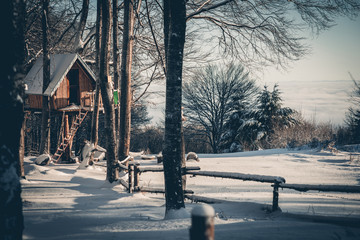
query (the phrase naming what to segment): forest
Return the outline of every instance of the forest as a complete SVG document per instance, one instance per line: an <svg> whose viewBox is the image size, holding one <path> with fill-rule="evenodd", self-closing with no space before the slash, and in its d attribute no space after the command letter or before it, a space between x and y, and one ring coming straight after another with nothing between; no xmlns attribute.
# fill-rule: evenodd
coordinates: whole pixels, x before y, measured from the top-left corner
<svg viewBox="0 0 360 240"><path fill-rule="evenodd" d="M304 27L317 36L333 26L338 17L356 18L360 10L360 3L355 0L327 1L255 1L217 0L213 1L155 0L88 0L76 1L72 0L12 1L8 0L3 9L6 25L3 52L7 59L2 67L1 98L1 112L7 114L2 119L0 138L0 195L5 196L1 201L1 231L7 239L21 239L24 225L22 206L20 178L26 178L25 156L47 156L46 161L42 160L41 164L77 164L85 160L88 165L95 162L95 152L105 152L106 181L110 184L119 182L123 174L127 173L132 151L161 156L163 169L165 204L165 219L175 211L185 208L185 197L186 153L228 153L280 148L297 149L305 148L334 149L343 145L359 143L360 120L359 97L359 84L354 78L354 107L349 109L344 126L312 122L303 118L299 112L285 106L278 86L259 86L252 77L251 71L267 66L287 67L289 63L301 59L309 53L309 47L299 33ZM152 98L163 98L166 103L163 122L155 126L150 124L147 110ZM157 84L166 86L165 93L153 90ZM85 147L91 148L88 153L84 154Z"/></svg>

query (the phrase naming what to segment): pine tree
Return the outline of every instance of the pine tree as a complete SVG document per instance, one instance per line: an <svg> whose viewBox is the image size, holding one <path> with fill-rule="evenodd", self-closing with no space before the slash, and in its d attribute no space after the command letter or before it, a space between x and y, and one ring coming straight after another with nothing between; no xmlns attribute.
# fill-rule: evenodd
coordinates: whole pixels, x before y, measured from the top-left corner
<svg viewBox="0 0 360 240"><path fill-rule="evenodd" d="M243 131L248 132L251 137L249 140L253 142L258 142L263 147L267 148L271 147L271 138L274 133L275 127L286 127L297 121L292 117L295 112L293 109L286 107L282 107L282 102L281 93L279 89L277 84L275 84L272 92L268 90L267 86L264 86L264 89L260 93L257 99L258 103L257 109L251 113L252 118L248 122L244 124Z"/></svg>
<svg viewBox="0 0 360 240"><path fill-rule="evenodd" d="M249 81L252 87L249 89L247 94L243 91L238 92L232 99L233 108L236 110L233 112L228 120L225 125L227 131L222 140L224 143L221 148L227 150L230 152L234 152L243 151L249 148L247 142L254 138L251 133L250 129L247 129L247 131L244 131L243 126L251 120L251 109L254 107L255 103L254 95L258 93L258 89L253 81Z"/></svg>
<svg viewBox="0 0 360 240"><path fill-rule="evenodd" d="M354 84L354 88L353 93L351 97L351 101L353 102L354 106L353 106L349 108L349 109L346 115L346 121L345 119L346 124L348 127L350 135L350 143L360 143L360 108L358 107L354 107L359 106L360 102L360 84L353 79Z"/></svg>

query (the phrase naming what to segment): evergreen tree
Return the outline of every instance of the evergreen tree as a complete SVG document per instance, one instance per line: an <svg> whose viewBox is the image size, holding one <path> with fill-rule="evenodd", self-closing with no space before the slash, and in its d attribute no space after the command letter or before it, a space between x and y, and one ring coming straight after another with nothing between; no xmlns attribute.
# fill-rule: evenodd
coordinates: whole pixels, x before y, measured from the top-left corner
<svg viewBox="0 0 360 240"><path fill-rule="evenodd" d="M351 96L351 102L352 100L354 106L350 107L346 115L346 119L345 121L348 127L349 131L350 143L360 143L360 108L355 106L359 106L360 102L360 84L353 79L354 84L354 88L353 93Z"/></svg>
<svg viewBox="0 0 360 240"><path fill-rule="evenodd" d="M258 103L257 109L251 113L252 118L243 125L243 131L248 133L250 137L248 140L255 142L260 143L262 147L268 148L271 147L271 137L274 133L275 127L280 127L280 128L289 126L293 123L296 123L296 120L292 117L295 112L293 109L286 107L282 107L282 102L281 93L279 89L277 84L275 84L272 92L268 90L267 86L264 86L264 88L260 93L257 99Z"/></svg>
<svg viewBox="0 0 360 240"><path fill-rule="evenodd" d="M255 105L255 97L258 93L258 89L252 81L251 91L248 92L240 91L232 98L232 104L235 111L231 115L225 125L227 131L223 138L223 143L222 147L225 151L234 152L243 151L249 148L246 143L253 139L250 129L247 129L247 131L243 131L243 125L251 120L251 109L253 109Z"/></svg>
<svg viewBox="0 0 360 240"><path fill-rule="evenodd" d="M140 103L138 104L134 104L131 108L131 128L140 128L149 123L151 119L151 117L149 117L147 107L144 101L140 100Z"/></svg>

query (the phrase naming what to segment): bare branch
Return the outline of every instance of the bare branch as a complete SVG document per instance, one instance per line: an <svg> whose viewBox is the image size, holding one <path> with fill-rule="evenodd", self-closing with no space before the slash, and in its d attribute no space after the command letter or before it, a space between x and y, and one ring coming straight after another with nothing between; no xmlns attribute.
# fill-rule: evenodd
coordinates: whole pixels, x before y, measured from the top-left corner
<svg viewBox="0 0 360 240"><path fill-rule="evenodd" d="M195 16L196 15L198 15L204 12L211 11L209 10L215 9L219 7L227 4L235 0L226 0L224 1L214 5L207 7L205 7L203 6L207 4L205 2L199 9L192 13L190 13L187 17L186 15L186 20L188 20Z"/></svg>

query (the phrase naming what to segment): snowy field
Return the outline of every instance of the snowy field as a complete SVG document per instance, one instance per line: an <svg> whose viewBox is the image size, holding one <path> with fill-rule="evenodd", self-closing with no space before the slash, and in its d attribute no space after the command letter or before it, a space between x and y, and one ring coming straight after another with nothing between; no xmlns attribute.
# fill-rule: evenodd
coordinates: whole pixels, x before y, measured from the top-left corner
<svg viewBox="0 0 360 240"><path fill-rule="evenodd" d="M163 194L142 193L128 194L121 185L105 183L105 168L97 166L82 170L78 169L79 164L60 164L45 166L35 165L33 156L25 159L26 180L22 180L22 193L25 224L24 239L189 239L190 215L192 209L198 204L187 200L185 210L180 212L175 219L164 219L165 203ZM272 202L272 184L198 176L194 177L187 176L187 189L193 190L196 195L224 200L220 203L211 204L215 210L215 239L360 239L360 194L309 191L305 193L287 189L279 190L279 204L282 212L269 213L266 209L270 207ZM307 150L298 151L286 150L265 150L261 151L229 154L199 154L200 162L187 162L188 166L200 166L202 170L278 176L284 177L289 184L327 184L360 186L360 154L344 152L333 153L325 151ZM140 185L150 187L163 187L163 174L146 172L141 175ZM158 166L155 160L138 160L142 166Z"/></svg>

